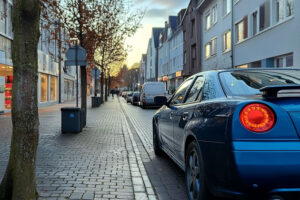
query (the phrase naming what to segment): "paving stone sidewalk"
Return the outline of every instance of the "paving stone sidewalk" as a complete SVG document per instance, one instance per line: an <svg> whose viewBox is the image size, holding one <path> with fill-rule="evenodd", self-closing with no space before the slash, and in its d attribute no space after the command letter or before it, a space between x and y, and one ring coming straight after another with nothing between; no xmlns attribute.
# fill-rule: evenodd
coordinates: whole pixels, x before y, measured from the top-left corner
<svg viewBox="0 0 300 200"><path fill-rule="evenodd" d="M126 199L149 200L156 199L152 186L147 175L138 149L129 126L117 100L111 100L98 108L92 109L88 109L87 127L79 134L61 134L60 129L60 106L55 106L40 113L40 139L37 158L37 187L40 195L40 199L69 199L73 200L78 199ZM11 131L11 124L9 116L0 116L0 123L1 128L0 137L0 179L2 179L8 160Z"/></svg>

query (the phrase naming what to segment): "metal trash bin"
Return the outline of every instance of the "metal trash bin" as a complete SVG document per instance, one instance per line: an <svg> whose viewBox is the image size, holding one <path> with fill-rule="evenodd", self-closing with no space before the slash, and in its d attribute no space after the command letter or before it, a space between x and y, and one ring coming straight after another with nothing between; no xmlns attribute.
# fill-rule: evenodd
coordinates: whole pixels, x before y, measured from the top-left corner
<svg viewBox="0 0 300 200"><path fill-rule="evenodd" d="M101 101L101 97L93 96L95 97L91 97L92 99L92 108L99 107L100 106L102 102Z"/></svg>
<svg viewBox="0 0 300 200"><path fill-rule="evenodd" d="M61 108L61 129L62 133L77 133L81 132L82 128L82 122L81 118L82 112L80 108L74 107L63 107L65 108Z"/></svg>

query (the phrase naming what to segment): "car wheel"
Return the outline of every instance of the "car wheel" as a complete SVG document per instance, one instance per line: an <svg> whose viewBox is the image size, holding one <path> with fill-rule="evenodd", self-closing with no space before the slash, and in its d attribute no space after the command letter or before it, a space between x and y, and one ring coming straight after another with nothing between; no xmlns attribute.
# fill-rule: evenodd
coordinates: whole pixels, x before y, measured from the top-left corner
<svg viewBox="0 0 300 200"><path fill-rule="evenodd" d="M163 152L161 148L160 141L158 136L159 132L157 127L155 123L153 125L153 144L154 152L156 156L161 156Z"/></svg>
<svg viewBox="0 0 300 200"><path fill-rule="evenodd" d="M190 200L208 200L213 199L211 194L209 192L207 186L205 182L205 176L203 160L198 144L194 141L194 142L190 143L187 149L186 158L186 168L185 172L186 186L187 192L189 199Z"/></svg>

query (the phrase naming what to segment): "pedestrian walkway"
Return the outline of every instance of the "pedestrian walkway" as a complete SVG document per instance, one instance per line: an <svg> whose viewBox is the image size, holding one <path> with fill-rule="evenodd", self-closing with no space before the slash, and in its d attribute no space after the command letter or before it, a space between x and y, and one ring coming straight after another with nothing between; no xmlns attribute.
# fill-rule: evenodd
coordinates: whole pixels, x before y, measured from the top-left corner
<svg viewBox="0 0 300 200"><path fill-rule="evenodd" d="M79 134L61 134L60 129L60 106L49 107L40 113L40 139L37 158L37 187L41 199L103 199L124 199L151 200L156 198L150 182L147 175L138 149L125 117L118 102L117 98L111 99L99 108L88 109L87 120L87 127ZM9 151L11 124L8 116L0 117L0 125L6 127L0 134L0 178L2 179L7 163Z"/></svg>

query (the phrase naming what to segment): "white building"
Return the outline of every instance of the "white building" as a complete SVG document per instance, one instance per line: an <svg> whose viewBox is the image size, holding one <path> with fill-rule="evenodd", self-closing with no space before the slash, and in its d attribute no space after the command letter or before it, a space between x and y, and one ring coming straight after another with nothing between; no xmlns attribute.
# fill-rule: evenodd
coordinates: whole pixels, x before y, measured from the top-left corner
<svg viewBox="0 0 300 200"><path fill-rule="evenodd" d="M146 75L146 71L147 59L147 54L143 54L141 58L139 69L139 86L142 86L144 84Z"/></svg>
<svg viewBox="0 0 300 200"><path fill-rule="evenodd" d="M162 28L152 28L152 35L150 39L149 40L147 52L147 60L146 73L146 77L145 81L157 81L158 73L158 54L159 36L160 32L164 29Z"/></svg>
<svg viewBox="0 0 300 200"><path fill-rule="evenodd" d="M241 68L252 67L300 67L300 0L234 0L233 13L234 13L233 18L235 30L234 35L234 65Z"/></svg>
<svg viewBox="0 0 300 200"><path fill-rule="evenodd" d="M50 30L42 28L44 23L41 18L41 35L38 47L38 70L39 74L38 85L38 106L45 106L58 103L60 99L62 103L65 100L73 100L75 97L75 88L76 72L74 67L67 69L64 66L64 58L65 56L61 48L58 47L58 42L50 36L54 29L53 25ZM0 72L0 76L5 78L4 102L0 99L0 107L4 107L7 112L11 109L12 97L13 66L12 59L12 47L13 37L11 13L12 9L12 0L0 0ZM61 33L57 33L57 38L60 35L62 41L64 41L66 40L66 34L63 30L59 29ZM66 48L68 44L62 42L62 47ZM55 26L59 26L58 22ZM59 84L59 80L61 80L61 84Z"/></svg>
<svg viewBox="0 0 300 200"><path fill-rule="evenodd" d="M158 81L162 81L165 82L166 88L169 92L173 93L182 82L183 80L182 76L183 62L183 31L177 16L169 16L168 21L165 22L165 26L164 30L160 34L159 40L158 57Z"/></svg>
<svg viewBox="0 0 300 200"><path fill-rule="evenodd" d="M201 62L203 71L208 70L236 67L241 68L260 68L295 67L300 66L300 1L292 0L201 0L197 8L201 15L201 19L197 19L202 21L201 33L196 34L201 38L202 43L201 48Z"/></svg>
<svg viewBox="0 0 300 200"><path fill-rule="evenodd" d="M205 71L215 69L232 68L231 49L231 45L232 11L231 13L232 5L232 0L213 0L211 1L204 1L199 8L201 19L201 33L197 35L201 38L201 56L202 70ZM248 2L250 0L243 0Z"/></svg>

